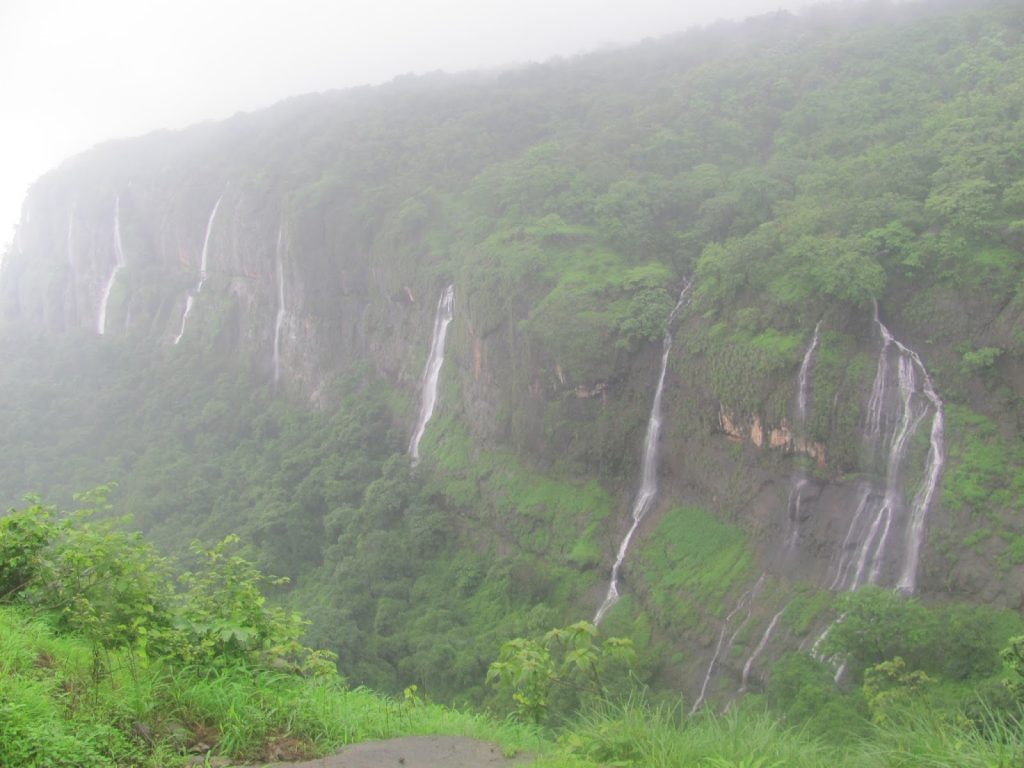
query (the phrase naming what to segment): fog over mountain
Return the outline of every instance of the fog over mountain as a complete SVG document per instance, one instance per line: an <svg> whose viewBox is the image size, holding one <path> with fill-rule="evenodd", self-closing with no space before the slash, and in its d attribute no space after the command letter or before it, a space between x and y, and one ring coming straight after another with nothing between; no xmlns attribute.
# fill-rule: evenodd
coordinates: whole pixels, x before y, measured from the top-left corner
<svg viewBox="0 0 1024 768"><path fill-rule="evenodd" d="M451 0L420 2L337 3L321 0L286 3L269 0L227 0L215 3L186 0L135 3L128 0L100 0L86 4L65 0L5 0L0 7L0 101L5 106L0 128L0 167L5 168L0 188L0 243L9 243L28 185L67 157L107 140L227 117L240 110L252 110L300 93L384 82L402 74L487 68L547 59L662 35L694 26L805 5L801 0L727 0L713 4L659 0L559 0L555 2L495 0L479 3Z"/></svg>

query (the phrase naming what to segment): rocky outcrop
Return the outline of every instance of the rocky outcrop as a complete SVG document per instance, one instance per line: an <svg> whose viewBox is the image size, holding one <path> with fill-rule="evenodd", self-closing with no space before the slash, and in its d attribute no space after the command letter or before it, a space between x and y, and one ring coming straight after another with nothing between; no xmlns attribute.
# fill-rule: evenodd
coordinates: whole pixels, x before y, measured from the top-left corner
<svg viewBox="0 0 1024 768"><path fill-rule="evenodd" d="M718 413L718 427L728 440L739 443L748 442L756 447L802 454L812 458L819 467L823 469L827 467L826 453L824 443L811 441L802 436L795 435L784 418L778 425L765 425L759 414L751 414L742 418L737 417L724 404L720 403Z"/></svg>

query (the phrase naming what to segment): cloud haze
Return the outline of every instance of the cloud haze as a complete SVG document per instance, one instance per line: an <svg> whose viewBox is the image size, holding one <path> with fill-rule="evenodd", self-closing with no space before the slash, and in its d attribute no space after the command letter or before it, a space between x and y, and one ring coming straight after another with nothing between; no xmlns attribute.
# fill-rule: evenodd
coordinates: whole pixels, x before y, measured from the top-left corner
<svg viewBox="0 0 1024 768"><path fill-rule="evenodd" d="M360 3L325 0L160 0L146 3L134 0L4 0L0 6L0 169L0 247L9 240L27 185L66 157L104 140L226 117L238 111L255 109L295 94L385 81L402 74L484 68L574 54L606 45L627 43L726 18L737 19L782 8L798 10L804 0L720 0L714 4L684 0L421 0L378 0Z"/></svg>

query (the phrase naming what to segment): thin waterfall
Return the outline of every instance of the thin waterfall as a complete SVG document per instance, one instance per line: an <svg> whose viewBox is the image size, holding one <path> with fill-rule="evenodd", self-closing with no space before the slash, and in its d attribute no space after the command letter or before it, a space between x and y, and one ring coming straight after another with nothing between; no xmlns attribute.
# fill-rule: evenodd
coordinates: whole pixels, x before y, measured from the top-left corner
<svg viewBox="0 0 1024 768"><path fill-rule="evenodd" d="M797 381L796 416L797 439L806 440L806 419L811 365L818 347L822 320L820 318L816 325L810 342L803 357ZM805 469L800 465L791 478L789 495L787 503L787 521L788 533L786 537L786 550L791 553L795 550L799 537L802 514L803 496L808 484Z"/></svg>
<svg viewBox="0 0 1024 768"><path fill-rule="evenodd" d="M431 418L436 404L439 378L444 359L444 349L448 326L454 317L454 285L448 285L444 290L439 300L435 314L431 344L422 380L420 408L415 428L408 449L412 465L417 466L420 460L419 446L427 425Z"/></svg>
<svg viewBox="0 0 1024 768"><path fill-rule="evenodd" d="M797 416L797 425L803 430L806 420L810 366L819 343L819 337L822 320L819 319L814 329L811 341L804 355L798 375Z"/></svg>
<svg viewBox="0 0 1024 768"><path fill-rule="evenodd" d="M840 548L840 556L835 571L834 577L828 588L832 592L840 589L849 582L850 572L855 562L852 551L850 546L855 534L860 528L862 519L867 508L871 492L870 484L864 483L861 490L859 502Z"/></svg>
<svg viewBox="0 0 1024 768"><path fill-rule="evenodd" d="M764 584L766 574L762 573L756 583L748 590L742 594L734 607L726 617L721 628L714 652L704 676L699 694L691 708L689 715L694 715L704 703L711 680L719 658L724 651L731 649L739 633L751 616L753 603ZM735 617L745 610L745 617L730 634Z"/></svg>
<svg viewBox="0 0 1024 768"><path fill-rule="evenodd" d="M774 615L754 650L747 659L743 667L741 677L741 686L738 692L743 693L747 691L750 674L756 661L765 650L778 623L785 610L785 606Z"/></svg>
<svg viewBox="0 0 1024 768"><path fill-rule="evenodd" d="M619 574L632 538L643 519L653 504L657 494L658 445L661 427L661 403L668 362L672 344L672 326L680 310L688 300L691 284L688 280L684 286L677 302L666 322L660 371L645 436L640 487L631 510L632 523L627 533L620 544L612 570L607 595L595 615L594 624L598 626L606 613L619 599L618 584Z"/></svg>
<svg viewBox="0 0 1024 768"><path fill-rule="evenodd" d="M188 293L179 331L173 342L176 346L180 342L185 330L187 320L191 311L196 297L200 293L207 278L208 248L215 217L223 196L222 194L216 201L208 219L201 254L199 279L193 292Z"/></svg>
<svg viewBox="0 0 1024 768"><path fill-rule="evenodd" d="M276 273L278 306L275 321L273 345L273 358L274 380L275 386L280 380L280 341L282 329L286 313L282 251L283 239L283 225L280 225L278 235L276 249Z"/></svg>
<svg viewBox="0 0 1024 768"><path fill-rule="evenodd" d="M789 532L786 538L786 548L790 553L795 549L799 538L804 492L808 484L805 472L801 466L794 475L790 483L790 490L787 502L787 524L789 528Z"/></svg>
<svg viewBox="0 0 1024 768"><path fill-rule="evenodd" d="M115 196L115 201L113 225L113 240L115 259L115 265L103 289L100 302L97 323L97 331L99 335L104 335L106 330L107 311L109 299L118 273L125 265L120 228L119 201L119 196Z"/></svg>
<svg viewBox="0 0 1024 768"><path fill-rule="evenodd" d="M923 542L925 521L937 488L944 461L944 419L943 404L934 389L933 382L915 353L913 356L924 377L923 390L935 411L933 417L930 435L930 444L924 479L912 502L909 522L904 538L904 550L903 567L897 586L899 590L912 595L916 590L916 580L921 546Z"/></svg>
<svg viewBox="0 0 1024 768"><path fill-rule="evenodd" d="M209 216L204 238L201 254L200 271L200 279L196 288L196 294L200 293L207 277L208 261L208 248L214 222L218 209L224 195L218 196L218 198Z"/></svg>
<svg viewBox="0 0 1024 768"><path fill-rule="evenodd" d="M908 593L914 592L925 521L937 488L944 460L944 429L943 404L935 391L933 382L918 354L898 341L880 320L876 302L873 319L882 342L870 398L864 432L865 446L872 460L884 450L884 484L880 487L870 484L864 486L839 552L829 590L853 590L863 585L881 583L892 569L887 559L890 538L895 534L902 537L903 551L898 564L897 588ZM930 411L932 415L930 445L923 478L908 508L904 496L905 465L910 443ZM892 362L890 358L895 352L896 388L892 386Z"/></svg>
<svg viewBox="0 0 1024 768"><path fill-rule="evenodd" d="M178 345L182 339L186 326L186 324L194 303L194 295L190 292L186 297L186 302L181 321L179 331L173 341L173 345Z"/></svg>

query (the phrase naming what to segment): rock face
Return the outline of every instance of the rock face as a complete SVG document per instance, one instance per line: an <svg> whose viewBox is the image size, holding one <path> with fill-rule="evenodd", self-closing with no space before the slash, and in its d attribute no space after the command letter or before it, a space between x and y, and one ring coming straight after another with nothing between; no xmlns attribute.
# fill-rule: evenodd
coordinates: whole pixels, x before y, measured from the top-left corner
<svg viewBox="0 0 1024 768"><path fill-rule="evenodd" d="M766 428L758 414L753 414L744 419L738 419L721 403L719 409L719 426L723 434L731 441L740 443L746 440L758 448L764 448L805 455L811 457L819 468L826 469L827 465L824 443L810 441L803 437L794 435L785 419L776 426Z"/></svg>
<svg viewBox="0 0 1024 768"><path fill-rule="evenodd" d="M529 330L550 297L527 282L511 288L492 287L478 274L490 253L455 258L429 241L440 237L451 214L432 197L368 193L362 180L376 166L392 162L390 149L371 148L355 161L339 145L326 149L315 166L296 148L304 131L291 123L282 127L278 154L253 156L262 132L307 111L291 105L214 126L112 144L72 160L34 185L0 284L0 310L5 318L53 334L96 335L100 313L105 311L105 335L173 349L199 347L248 360L285 391L320 405L331 377L364 363L410 393L410 414L430 340L434 297L448 283L459 285L447 356L460 400L456 408L472 437L482 444L505 444L539 461L566 459L581 475L600 476L628 488L635 473L657 357L654 343L597 345L588 360L564 359L558 348ZM735 405L681 348L667 377L665 495L723 509L752 531L763 562L773 563L789 528L786 509L793 461L805 456L815 467L801 502L800 574L822 581L855 505L841 474L857 468L857 447L836 458L829 452L843 434L834 412L864 407L869 393L868 376L834 392L832 411L813 431L793 428L791 410L768 404L789 399L797 373L806 381L810 356L781 375L751 383L763 406ZM319 127L355 140L349 112L368 112L349 97L325 97ZM866 356L874 354L871 324L855 314L833 320ZM698 318L684 320L679 339L704 333ZM406 177L394 168L375 171L384 185ZM738 456L715 446L719 439L745 446ZM121 257L123 263L104 306L104 292ZM165 155L177 159L173 171L157 159ZM843 438L855 445L857 424ZM181 322L189 300L187 334ZM564 246L562 237L549 241L555 249ZM709 419L704 404L715 403Z"/></svg>

